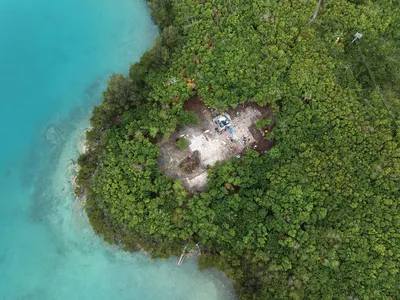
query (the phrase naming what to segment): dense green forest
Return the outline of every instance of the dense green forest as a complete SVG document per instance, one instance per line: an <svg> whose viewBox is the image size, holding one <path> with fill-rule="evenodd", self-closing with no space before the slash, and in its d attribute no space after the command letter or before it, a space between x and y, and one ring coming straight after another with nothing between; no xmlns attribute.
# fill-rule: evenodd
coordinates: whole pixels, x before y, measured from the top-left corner
<svg viewBox="0 0 400 300"><path fill-rule="evenodd" d="M240 299L400 299L400 120L400 2L396 0L323 0L150 0L152 16L159 26L160 33L152 48L145 53L139 62L131 65L129 76L111 75L101 104L94 109L91 121L92 129L86 134L90 150L79 157L78 194L87 193L86 210L93 228L109 242L123 245L128 250L146 249L154 258L180 254L184 245L199 244L203 250L198 262L201 268L216 267L233 280ZM183 109L183 104L194 95L218 111L249 101L272 108L276 119L275 127L266 138L275 140L275 146L263 155L249 149L244 157L217 165L209 170L207 189L202 193L188 194L178 180L172 180L161 172L157 160L160 154L155 141L167 137L180 126L194 122L194 116ZM226 182L236 188L227 191ZM354 40L357 31L364 36Z"/></svg>

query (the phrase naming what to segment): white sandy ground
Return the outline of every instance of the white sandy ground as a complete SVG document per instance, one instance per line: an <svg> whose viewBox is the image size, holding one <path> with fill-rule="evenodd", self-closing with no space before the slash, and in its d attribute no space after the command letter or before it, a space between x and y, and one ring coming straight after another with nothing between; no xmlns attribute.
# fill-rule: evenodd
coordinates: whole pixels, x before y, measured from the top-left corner
<svg viewBox="0 0 400 300"><path fill-rule="evenodd" d="M191 151L199 151L201 155L201 160L203 164L213 166L218 161L223 161L235 155L234 151L232 151L232 147L237 149L236 153L242 151L245 147L245 146L241 138L246 137L246 145L252 144L255 140L249 129L250 126L254 124L261 114L258 110L248 107L242 112L240 116L234 119L232 122L233 135L226 131L219 135L215 133L214 126L210 121L210 128L204 132L196 135L194 134L188 136L190 143L189 147ZM230 140L230 138L234 138L239 141L233 144Z"/></svg>

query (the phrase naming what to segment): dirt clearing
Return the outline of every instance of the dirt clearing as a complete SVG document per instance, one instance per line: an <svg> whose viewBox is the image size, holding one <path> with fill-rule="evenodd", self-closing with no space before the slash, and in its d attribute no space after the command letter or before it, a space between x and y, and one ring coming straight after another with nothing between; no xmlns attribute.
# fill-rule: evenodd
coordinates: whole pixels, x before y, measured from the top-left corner
<svg viewBox="0 0 400 300"><path fill-rule="evenodd" d="M214 111L206 107L202 102L197 99L191 99L185 105L185 109L195 112L199 118L199 124L195 126L186 126L179 129L166 141L162 141L158 144L162 155L160 159L161 168L165 171L168 176L175 179L179 178L189 192L199 191L200 192L204 190L207 179L207 168L214 165L217 161L222 162L241 155L248 147L260 152L268 150L272 147L272 141L265 140L265 131L256 129L256 122L262 118L273 118L270 109L266 108L262 108L252 103L248 103L240 105L235 109L230 109L227 112L231 119L230 126L219 132L217 124L213 123L213 119L219 115ZM181 151L176 144L180 138L184 138L189 141L189 145L186 150ZM271 124L266 130L272 130Z"/></svg>

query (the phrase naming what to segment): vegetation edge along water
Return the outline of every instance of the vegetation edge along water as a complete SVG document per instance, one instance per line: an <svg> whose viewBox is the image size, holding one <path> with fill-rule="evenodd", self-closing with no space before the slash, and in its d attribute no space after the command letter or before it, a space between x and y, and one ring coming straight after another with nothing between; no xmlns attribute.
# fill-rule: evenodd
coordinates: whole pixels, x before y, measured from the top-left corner
<svg viewBox="0 0 400 300"><path fill-rule="evenodd" d="M400 156L399 151L400 1L339 0L335 1L193 0L150 0L152 16L160 28L160 35L139 62L131 65L129 76L111 75L101 104L94 108L91 123L92 129L87 133L88 151L80 156L77 195L87 194L86 210L94 230L108 242L122 245L131 252L142 248L154 257L166 257L180 254L184 246L201 245L202 253L198 261L201 268L215 267L234 280L237 294L244 299L400 299L400 245L399 184ZM168 178L160 169L158 159L160 155L156 142L169 137L178 127L195 122L193 114L183 109L184 102L193 97L199 98L208 106L222 112L227 108L248 101L271 108L276 118L274 129L265 136L276 144L264 154L249 149L242 158L220 163L209 169L206 192L188 194L180 181Z"/></svg>

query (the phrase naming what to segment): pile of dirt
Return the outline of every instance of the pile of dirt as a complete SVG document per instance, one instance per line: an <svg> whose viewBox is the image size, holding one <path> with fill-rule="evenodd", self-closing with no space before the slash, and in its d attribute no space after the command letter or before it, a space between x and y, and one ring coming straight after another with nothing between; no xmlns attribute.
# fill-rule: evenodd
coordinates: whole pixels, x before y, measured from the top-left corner
<svg viewBox="0 0 400 300"><path fill-rule="evenodd" d="M200 159L200 152L198 151L194 151L191 156L186 157L185 159L180 162L179 167L181 171L187 174L190 174L197 169L200 165L201 160Z"/></svg>

